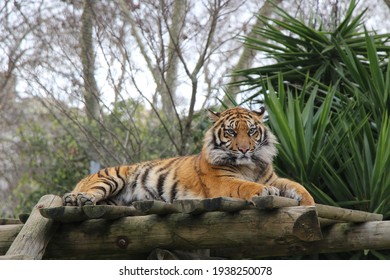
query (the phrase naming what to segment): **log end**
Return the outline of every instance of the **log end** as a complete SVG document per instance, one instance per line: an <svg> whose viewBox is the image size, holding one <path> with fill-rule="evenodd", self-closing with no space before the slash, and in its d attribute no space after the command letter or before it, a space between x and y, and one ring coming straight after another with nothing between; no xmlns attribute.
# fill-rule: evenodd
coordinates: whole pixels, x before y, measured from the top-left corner
<svg viewBox="0 0 390 280"><path fill-rule="evenodd" d="M317 215L316 208L312 206L310 206L310 210L302 214L295 222L293 228L293 232L296 237L303 241L317 241L322 239L322 234L319 221Z"/></svg>

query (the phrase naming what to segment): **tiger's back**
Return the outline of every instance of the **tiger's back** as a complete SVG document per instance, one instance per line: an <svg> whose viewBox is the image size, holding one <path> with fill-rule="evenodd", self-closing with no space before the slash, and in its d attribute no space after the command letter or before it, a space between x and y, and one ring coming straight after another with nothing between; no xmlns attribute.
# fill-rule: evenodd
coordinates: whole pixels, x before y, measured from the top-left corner
<svg viewBox="0 0 390 280"><path fill-rule="evenodd" d="M209 113L214 125L206 133L202 152L197 155L180 157L144 162L136 164L107 168L89 176L80 181L72 192L64 195L64 205L80 205L104 203L118 205L131 205L132 201L147 200L161 200L167 202L171 202L176 199L197 198L207 198L224 196L241 198L249 200L254 196L261 196L270 194L287 196L298 200L303 205L313 205L314 201L310 195L301 185L287 179L279 178L275 173L272 166L272 161L276 153L276 137L261 123L264 111L258 112L251 111L241 108L233 108L220 113Z"/></svg>

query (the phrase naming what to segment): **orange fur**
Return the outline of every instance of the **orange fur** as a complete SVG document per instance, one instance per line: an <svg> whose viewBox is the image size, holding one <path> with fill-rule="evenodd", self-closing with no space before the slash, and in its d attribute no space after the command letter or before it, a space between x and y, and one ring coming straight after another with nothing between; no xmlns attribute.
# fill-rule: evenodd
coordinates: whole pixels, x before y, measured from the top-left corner
<svg viewBox="0 0 390 280"><path fill-rule="evenodd" d="M298 200L301 205L314 205L314 200L304 187L297 183L290 180L278 177L273 170L272 163L273 158L276 154L276 137L261 123L264 111L256 112L237 107L220 113L210 113L210 117L214 124L206 133L202 152L198 155L151 161L132 165L106 168L81 180L72 192L64 195L64 205L80 205L102 203L106 203L118 205L130 205L133 201L154 199L170 202L176 199L195 198L209 198L223 196L241 198L249 200L254 196L279 195L290 197Z"/></svg>

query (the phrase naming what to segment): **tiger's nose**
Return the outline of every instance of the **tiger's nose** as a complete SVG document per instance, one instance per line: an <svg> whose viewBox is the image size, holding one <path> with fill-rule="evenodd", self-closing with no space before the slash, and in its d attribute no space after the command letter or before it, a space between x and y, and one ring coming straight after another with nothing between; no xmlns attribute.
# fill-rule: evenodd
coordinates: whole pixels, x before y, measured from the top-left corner
<svg viewBox="0 0 390 280"><path fill-rule="evenodd" d="M247 151L248 153L249 147L238 147L238 150L242 152L244 155Z"/></svg>

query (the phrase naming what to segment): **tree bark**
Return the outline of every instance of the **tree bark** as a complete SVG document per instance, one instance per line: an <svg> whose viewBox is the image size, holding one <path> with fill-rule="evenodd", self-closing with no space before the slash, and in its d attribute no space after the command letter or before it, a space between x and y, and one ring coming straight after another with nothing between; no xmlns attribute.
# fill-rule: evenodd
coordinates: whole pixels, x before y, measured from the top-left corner
<svg viewBox="0 0 390 280"><path fill-rule="evenodd" d="M299 241L285 242L279 242L265 243L259 246L246 246L239 248L229 248L213 250L211 255L216 255L220 257L235 259L246 258L258 258L282 256L306 255L315 254L328 253L345 252L363 250L386 250L390 249L390 221L375 221L358 224L344 223L337 223L322 230L323 239L318 241L308 242Z"/></svg>
<svg viewBox="0 0 390 280"><path fill-rule="evenodd" d="M239 76L232 75L228 84L227 84L225 96L223 100L224 103L229 106L233 106L233 102L230 99L236 100L237 95L241 89L237 85L233 85L240 81L241 77ZM233 72L239 70L249 68L252 64L255 57L255 52L244 44L243 47L243 51L238 61L233 70ZM275 1L266 0L263 5L258 11L257 15L264 16L270 16L273 11L273 5L279 5L283 0L273 0ZM257 17L257 19L251 30L247 36L249 37L256 38L258 37L254 31L255 27L261 27L262 23ZM230 98L227 97L228 94Z"/></svg>
<svg viewBox="0 0 390 280"><path fill-rule="evenodd" d="M88 220L80 224L62 224L47 248L45 258L67 259L71 258L92 259L111 258L115 259L132 258L145 258L154 248L160 248L176 250L187 250L244 246L245 244L260 245L264 243L281 242L289 240L311 240L320 238L320 232L315 207L290 207L272 211L244 210L236 213L220 212L210 212L198 215L193 215L180 213L164 216L154 215L127 217L113 221L103 220Z"/></svg>
<svg viewBox="0 0 390 280"><path fill-rule="evenodd" d="M168 52L167 63L164 68L165 74L165 79L164 77L164 73L162 73L163 79L160 90L161 99L162 103L163 111L167 119L168 123L173 124L175 121L176 102L176 97L177 79L179 62L180 42L179 44L181 30L184 24L185 15L186 7L186 1L174 1L173 5L173 11L170 23L170 27L167 21L167 25L169 29L169 33L170 39L168 47ZM163 9L166 7L162 7Z"/></svg>
<svg viewBox="0 0 390 280"><path fill-rule="evenodd" d="M60 197L53 195L47 195L42 197L34 208L29 218L13 242L6 254L6 257L12 258L12 256L25 256L30 259L42 259L43 254L45 253L45 249L55 229L55 225L53 220L47 219L41 216L39 209L45 207L54 207L62 205L62 201Z"/></svg>
<svg viewBox="0 0 390 280"><path fill-rule="evenodd" d="M85 107L88 118L90 121L99 119L100 115L99 94L95 77L95 57L93 43L93 37L92 33L93 27L93 0L83 0L83 12L81 18L81 36L80 40L81 50L81 58L83 71L84 89L84 93Z"/></svg>

